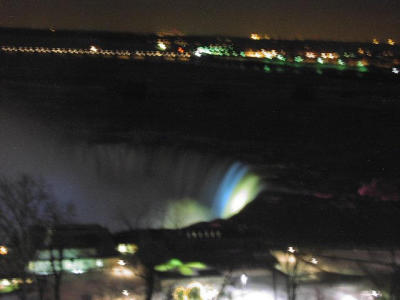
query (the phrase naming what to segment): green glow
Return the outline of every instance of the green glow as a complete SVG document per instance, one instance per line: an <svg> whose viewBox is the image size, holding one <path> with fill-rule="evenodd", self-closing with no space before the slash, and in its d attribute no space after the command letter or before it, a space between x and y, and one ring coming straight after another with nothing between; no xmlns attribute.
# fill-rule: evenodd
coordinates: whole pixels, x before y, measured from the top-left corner
<svg viewBox="0 0 400 300"><path fill-rule="evenodd" d="M196 57L197 56L201 56L203 54L218 56L231 56L231 55L235 56L235 52L233 50L232 46L224 46L216 45L212 45L210 46L206 46L198 47L195 52Z"/></svg>
<svg viewBox="0 0 400 300"><path fill-rule="evenodd" d="M180 260L176 258L173 258L166 262L166 263L155 266L154 268L156 271L163 272L176 271L185 276L191 276L196 274L196 270L202 270L207 268L208 267L204 264L200 262L192 262L184 263Z"/></svg>
<svg viewBox="0 0 400 300"><path fill-rule="evenodd" d="M93 257L97 255L97 253L96 249L92 248L84 248L80 249L72 248L67 248L62 250L62 255L64 259L73 259L85 257ZM50 260L51 258L58 259L59 259L59 251L57 250L52 250L52 254L49 250L40 250L38 255L38 259L41 260Z"/></svg>
<svg viewBox="0 0 400 300"><path fill-rule="evenodd" d="M358 67L358 71L363 73L368 72L368 68L364 66L362 67Z"/></svg>
<svg viewBox="0 0 400 300"><path fill-rule="evenodd" d="M240 54L240 56L245 57L246 57L246 55L244 51L241 51Z"/></svg>
<svg viewBox="0 0 400 300"><path fill-rule="evenodd" d="M340 59L339 58L338 63L340 66L345 66L346 65L344 61Z"/></svg>
<svg viewBox="0 0 400 300"><path fill-rule="evenodd" d="M21 280L13 279L12 280L6 279L1 279L0 282L0 294L3 293L9 293L14 291L18 289L19 287L19 283L17 283Z"/></svg>
<svg viewBox="0 0 400 300"><path fill-rule="evenodd" d="M268 73L271 71L270 67L267 65L264 66L264 71Z"/></svg>
<svg viewBox="0 0 400 300"><path fill-rule="evenodd" d="M302 57L300 56L296 56L294 60L296 61L294 62L300 63L304 61Z"/></svg>
<svg viewBox="0 0 400 300"><path fill-rule="evenodd" d="M252 174L248 174L241 180L235 188L222 214L222 218L228 218L238 213L245 206L255 198L262 188L261 179L256 175Z"/></svg>
<svg viewBox="0 0 400 300"><path fill-rule="evenodd" d="M93 258L86 259L69 259L57 260L53 261L53 263L49 260L38 260L29 262L28 266L28 270L33 273L38 274L45 275L53 273L53 266L54 264L54 270L58 272L62 270L72 273L79 274L84 273L90 270L99 268L103 266L104 264L102 260Z"/></svg>
<svg viewBox="0 0 400 300"><path fill-rule="evenodd" d="M324 61L320 56L317 60L318 63L320 64L324 64Z"/></svg>
<svg viewBox="0 0 400 300"><path fill-rule="evenodd" d="M362 61L358 61L357 63L357 67L361 68L365 66L364 65Z"/></svg>
<svg viewBox="0 0 400 300"><path fill-rule="evenodd" d="M277 56L278 60L282 61L286 61L286 58L280 54Z"/></svg>
<svg viewBox="0 0 400 300"><path fill-rule="evenodd" d="M183 200L173 201L167 206L167 211L165 215L164 224L164 228L178 228L188 226L192 224L210 219L211 213L210 209L198 202L192 199L181 199Z"/></svg>

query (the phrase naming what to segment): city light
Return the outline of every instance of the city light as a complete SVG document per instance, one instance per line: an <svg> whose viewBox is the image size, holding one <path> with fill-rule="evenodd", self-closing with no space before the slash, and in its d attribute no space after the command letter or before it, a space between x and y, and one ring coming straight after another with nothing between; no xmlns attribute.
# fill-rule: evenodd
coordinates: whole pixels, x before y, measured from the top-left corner
<svg viewBox="0 0 400 300"><path fill-rule="evenodd" d="M394 46L396 44L394 40L390 38L387 40L387 43L392 46Z"/></svg>
<svg viewBox="0 0 400 300"><path fill-rule="evenodd" d="M136 253L138 249L137 245L133 244L118 244L117 249L117 251L123 254L132 254Z"/></svg>
<svg viewBox="0 0 400 300"><path fill-rule="evenodd" d="M380 44L379 40L375 38L372 40L372 42L373 44L378 45Z"/></svg>
<svg viewBox="0 0 400 300"><path fill-rule="evenodd" d="M162 41L158 41L157 46L160 50L166 50L167 48L167 47L166 43Z"/></svg>
<svg viewBox="0 0 400 300"><path fill-rule="evenodd" d="M240 279L242 285L245 286L246 286L246 285L248 281L248 276L245 274L241 274Z"/></svg>
<svg viewBox="0 0 400 300"><path fill-rule="evenodd" d="M97 53L98 51L97 47L96 47L92 45L93 46L89 46L91 47L89 48L91 52Z"/></svg>
<svg viewBox="0 0 400 300"><path fill-rule="evenodd" d="M119 260L118 263L119 265L124 266L126 265L126 262L123 260Z"/></svg>
<svg viewBox="0 0 400 300"><path fill-rule="evenodd" d="M129 296L129 292L127 290L123 290L122 293L124 296Z"/></svg>
<svg viewBox="0 0 400 300"><path fill-rule="evenodd" d="M295 253L296 251L291 245L290 248L289 246L287 251L291 253Z"/></svg>
<svg viewBox="0 0 400 300"><path fill-rule="evenodd" d="M311 260L311 263L314 264L318 264L318 260L317 259L313 257Z"/></svg>
<svg viewBox="0 0 400 300"><path fill-rule="evenodd" d="M250 36L251 39L256 40L260 40L261 39L260 35L256 33L252 33Z"/></svg>
<svg viewBox="0 0 400 300"><path fill-rule="evenodd" d="M313 52L306 52L306 57L312 59L316 58L317 55Z"/></svg>
<svg viewBox="0 0 400 300"><path fill-rule="evenodd" d="M400 68L398 68L394 67L393 69L392 67L392 73L397 74L399 74L400 72Z"/></svg>
<svg viewBox="0 0 400 300"><path fill-rule="evenodd" d="M8 253L8 248L5 246L0 246L0 255L7 255Z"/></svg>
<svg viewBox="0 0 400 300"><path fill-rule="evenodd" d="M294 58L295 62L300 63L304 61L302 57L301 56L297 56Z"/></svg>

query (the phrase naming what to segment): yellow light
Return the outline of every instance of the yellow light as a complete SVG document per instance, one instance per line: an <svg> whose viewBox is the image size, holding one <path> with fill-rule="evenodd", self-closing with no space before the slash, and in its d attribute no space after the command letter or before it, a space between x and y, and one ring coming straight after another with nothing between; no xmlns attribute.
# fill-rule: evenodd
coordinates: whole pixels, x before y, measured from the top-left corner
<svg viewBox="0 0 400 300"><path fill-rule="evenodd" d="M250 36L251 39L256 40L260 40L261 39L260 35L256 33L252 33Z"/></svg>
<svg viewBox="0 0 400 300"><path fill-rule="evenodd" d="M372 42L373 44L378 45L380 44L379 40L375 38L372 40Z"/></svg>
<svg viewBox="0 0 400 300"><path fill-rule="evenodd" d="M392 39L388 39L388 44L392 46L394 46L396 44L394 40Z"/></svg>
<svg viewBox="0 0 400 300"><path fill-rule="evenodd" d="M96 47L92 45L93 46L90 46L89 50L92 52L96 52L94 53L98 52L98 51L97 47Z"/></svg>
<svg viewBox="0 0 400 300"><path fill-rule="evenodd" d="M8 253L8 248L4 246L0 246L0 255L7 255Z"/></svg>
<svg viewBox="0 0 400 300"><path fill-rule="evenodd" d="M117 249L120 253L124 254L128 253L129 254L134 254L138 249L137 245L133 244L118 244Z"/></svg>
<svg viewBox="0 0 400 300"><path fill-rule="evenodd" d="M362 48L358 48L358 53L362 55L366 54L365 53L365 52Z"/></svg>
<svg viewBox="0 0 400 300"><path fill-rule="evenodd" d="M313 58L311 59L316 58L316 54L312 52L306 52L306 57L309 58Z"/></svg>

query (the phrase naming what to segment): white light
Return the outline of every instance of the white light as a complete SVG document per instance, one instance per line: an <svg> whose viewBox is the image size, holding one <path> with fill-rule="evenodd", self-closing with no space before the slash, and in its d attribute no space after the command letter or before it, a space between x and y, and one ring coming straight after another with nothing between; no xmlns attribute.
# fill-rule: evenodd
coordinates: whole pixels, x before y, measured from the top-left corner
<svg viewBox="0 0 400 300"><path fill-rule="evenodd" d="M246 274L242 274L240 277L240 280L243 286L245 286L247 284L248 280L248 276Z"/></svg>
<svg viewBox="0 0 400 300"><path fill-rule="evenodd" d="M71 272L75 274L81 274L85 272L81 269L73 269Z"/></svg>
<svg viewBox="0 0 400 300"><path fill-rule="evenodd" d="M124 266L126 265L126 262L123 260L119 260L118 263L119 265Z"/></svg>
<svg viewBox="0 0 400 300"><path fill-rule="evenodd" d="M248 201L249 197L249 193L248 190L244 189L241 191L233 197L231 204L231 210L233 214L237 213L245 206Z"/></svg>
<svg viewBox="0 0 400 300"><path fill-rule="evenodd" d="M318 260L317 259L313 257L311 260L311 263L316 264L318 264Z"/></svg>
<svg viewBox="0 0 400 300"><path fill-rule="evenodd" d="M0 284L3 286L7 286L11 285L10 281L6 279L4 279L0 281Z"/></svg>
<svg viewBox="0 0 400 300"><path fill-rule="evenodd" d="M127 246L124 244L119 244L117 249L119 249L117 250L121 253L126 253L127 251Z"/></svg>
<svg viewBox="0 0 400 300"><path fill-rule="evenodd" d="M158 44L157 44L159 49L164 50L168 49L167 48L166 44L163 42L158 42Z"/></svg>
<svg viewBox="0 0 400 300"><path fill-rule="evenodd" d="M346 295L344 296L339 300L356 300L358 299L350 295Z"/></svg>
<svg viewBox="0 0 400 300"><path fill-rule="evenodd" d="M289 246L287 251L291 253L295 253L296 251L291 245L290 248Z"/></svg>
<svg viewBox="0 0 400 300"><path fill-rule="evenodd" d="M271 293L264 291L252 291L246 292L244 293L240 291L237 291L233 293L233 299L248 300L273 300L274 298L271 294Z"/></svg>
<svg viewBox="0 0 400 300"><path fill-rule="evenodd" d="M399 68L393 68L392 71L394 74L399 74L400 72Z"/></svg>
<svg viewBox="0 0 400 300"><path fill-rule="evenodd" d="M129 292L127 290L123 290L122 293L124 296L129 296Z"/></svg>
<svg viewBox="0 0 400 300"><path fill-rule="evenodd" d="M90 51L95 52L99 51L98 50L95 46L91 45L93 46L90 46Z"/></svg>
<svg viewBox="0 0 400 300"><path fill-rule="evenodd" d="M97 259L96 262L96 266L99 267L103 267L104 265L103 261L99 259Z"/></svg>

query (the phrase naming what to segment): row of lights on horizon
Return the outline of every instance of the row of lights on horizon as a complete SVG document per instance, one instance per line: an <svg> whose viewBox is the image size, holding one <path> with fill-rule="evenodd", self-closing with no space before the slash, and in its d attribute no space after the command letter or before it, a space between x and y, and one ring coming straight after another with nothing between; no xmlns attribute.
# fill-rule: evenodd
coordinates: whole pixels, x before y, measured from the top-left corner
<svg viewBox="0 0 400 300"><path fill-rule="evenodd" d="M271 39L270 35L266 34L252 33L250 35L250 39L255 40L269 40ZM394 46L396 45L396 41L392 38L388 38L386 42L389 45ZM373 38L372 41L373 44L377 45L381 44L380 40L376 39L378 38Z"/></svg>

